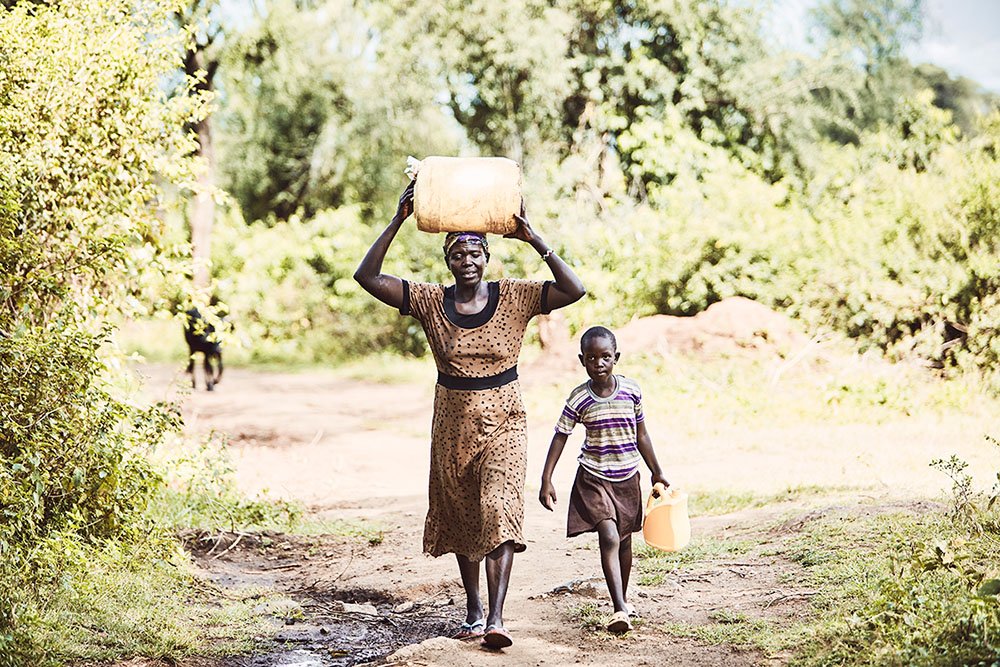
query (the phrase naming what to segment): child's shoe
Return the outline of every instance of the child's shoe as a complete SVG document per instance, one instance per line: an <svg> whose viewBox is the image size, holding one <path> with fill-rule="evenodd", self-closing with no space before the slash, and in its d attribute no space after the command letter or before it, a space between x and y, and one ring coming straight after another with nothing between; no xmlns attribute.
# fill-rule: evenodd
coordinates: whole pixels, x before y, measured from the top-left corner
<svg viewBox="0 0 1000 667"><path fill-rule="evenodd" d="M619 611L614 613L606 627L607 631L616 634L622 634L633 629L628 613L625 611Z"/></svg>

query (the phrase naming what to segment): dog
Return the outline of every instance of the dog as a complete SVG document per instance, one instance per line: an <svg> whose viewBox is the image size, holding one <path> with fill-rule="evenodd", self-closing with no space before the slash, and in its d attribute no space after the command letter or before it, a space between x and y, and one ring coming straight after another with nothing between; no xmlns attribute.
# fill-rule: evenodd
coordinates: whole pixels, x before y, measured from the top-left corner
<svg viewBox="0 0 1000 667"><path fill-rule="evenodd" d="M191 376L192 389L197 389L194 371L195 355L200 352L203 356L203 366L205 374L205 382L207 391L213 391L215 387L221 380L223 369L221 345L215 332L215 327L203 318L198 309L191 307L185 314L184 336L189 350L188 364L186 370ZM216 364L213 368L213 359Z"/></svg>

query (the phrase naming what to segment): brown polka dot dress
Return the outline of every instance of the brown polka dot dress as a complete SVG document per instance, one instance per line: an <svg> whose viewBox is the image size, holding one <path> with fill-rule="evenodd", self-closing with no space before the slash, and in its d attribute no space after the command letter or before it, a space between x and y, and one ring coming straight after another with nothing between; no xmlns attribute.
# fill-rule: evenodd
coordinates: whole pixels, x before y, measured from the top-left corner
<svg viewBox="0 0 1000 667"><path fill-rule="evenodd" d="M476 562L504 542L513 541L516 552L525 550L522 532L527 440L526 418L520 394L516 366L527 324L532 317L545 311L549 282L504 279L488 283L489 297L485 309L471 316L457 313L453 286L404 282L403 314L409 314L420 320L439 371L433 412L428 511L425 523L423 549L434 557L447 553L461 554Z"/></svg>

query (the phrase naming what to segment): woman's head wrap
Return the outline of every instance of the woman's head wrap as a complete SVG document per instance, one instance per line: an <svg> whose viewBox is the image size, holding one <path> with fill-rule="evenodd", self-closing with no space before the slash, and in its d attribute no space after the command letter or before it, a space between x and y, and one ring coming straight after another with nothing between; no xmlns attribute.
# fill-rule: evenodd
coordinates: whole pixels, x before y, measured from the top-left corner
<svg viewBox="0 0 1000 667"><path fill-rule="evenodd" d="M489 257L489 245L485 234L474 232L449 232L446 236L443 249L446 260L453 246L459 243L477 243L481 245L485 254Z"/></svg>

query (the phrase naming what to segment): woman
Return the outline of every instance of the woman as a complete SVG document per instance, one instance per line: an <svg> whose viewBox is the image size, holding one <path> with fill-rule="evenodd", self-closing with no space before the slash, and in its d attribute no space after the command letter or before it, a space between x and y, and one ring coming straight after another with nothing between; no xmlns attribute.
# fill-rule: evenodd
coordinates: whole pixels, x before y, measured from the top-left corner
<svg viewBox="0 0 1000 667"><path fill-rule="evenodd" d="M515 217L519 227L507 236L531 244L550 268L555 281L502 280L488 283L482 279L490 256L486 236L474 233L448 233L444 247L445 259L456 283L452 286L411 282L380 272L388 248L405 219L412 213L414 181L402 193L395 216L364 257L353 277L375 298L420 320L439 371L435 392L429 490L429 508L425 523L423 549L434 557L455 552L467 600L467 616L456 638L482 637L483 645L497 650L513 644L504 626L502 612L514 553L526 549L522 533L524 480L526 465L526 421L515 367L529 318L574 303L586 293L580 280L531 228L523 212ZM485 558L490 609L485 618L479 591L480 563Z"/></svg>

